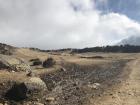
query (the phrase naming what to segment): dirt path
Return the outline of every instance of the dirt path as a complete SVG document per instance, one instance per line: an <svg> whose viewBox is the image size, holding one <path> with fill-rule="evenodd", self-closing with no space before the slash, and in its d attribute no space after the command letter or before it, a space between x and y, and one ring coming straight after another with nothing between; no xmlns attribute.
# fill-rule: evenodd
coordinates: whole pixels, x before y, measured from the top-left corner
<svg viewBox="0 0 140 105"><path fill-rule="evenodd" d="M99 100L98 99L96 103L95 100L93 103L91 100L91 105L140 105L140 59L138 59L134 61L129 64L129 68L132 70L130 74L128 79L121 84L123 85L119 88L118 88L111 93L106 94L103 98L102 96Z"/></svg>

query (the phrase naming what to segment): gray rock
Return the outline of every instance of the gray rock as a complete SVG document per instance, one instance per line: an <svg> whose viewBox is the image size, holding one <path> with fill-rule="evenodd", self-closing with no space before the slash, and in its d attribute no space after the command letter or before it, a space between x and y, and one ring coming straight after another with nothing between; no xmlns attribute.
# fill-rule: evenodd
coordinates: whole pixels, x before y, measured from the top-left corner
<svg viewBox="0 0 140 105"><path fill-rule="evenodd" d="M38 98L42 98L47 89L46 85L41 79L36 77L33 77L28 80L24 82L20 83L15 83L7 92L5 96L10 100L19 101L29 98L29 99L31 98L33 99L34 97Z"/></svg>

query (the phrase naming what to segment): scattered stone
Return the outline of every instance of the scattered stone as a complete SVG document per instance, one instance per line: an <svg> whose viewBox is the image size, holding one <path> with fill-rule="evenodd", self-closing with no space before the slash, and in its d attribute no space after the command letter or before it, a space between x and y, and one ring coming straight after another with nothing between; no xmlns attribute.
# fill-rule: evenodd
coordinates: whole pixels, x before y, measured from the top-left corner
<svg viewBox="0 0 140 105"><path fill-rule="evenodd" d="M47 100L45 101L50 102L55 100L55 98L53 97L49 97L45 99Z"/></svg>
<svg viewBox="0 0 140 105"><path fill-rule="evenodd" d="M114 94L110 93L109 95L112 96Z"/></svg>
<svg viewBox="0 0 140 105"><path fill-rule="evenodd" d="M92 89L97 89L101 86L100 85L99 83L96 83L92 84L88 84L88 87Z"/></svg>
<svg viewBox="0 0 140 105"><path fill-rule="evenodd" d="M33 105L45 105L41 103L40 103L36 103Z"/></svg>
<svg viewBox="0 0 140 105"><path fill-rule="evenodd" d="M3 105L9 105L8 102L4 102Z"/></svg>
<svg viewBox="0 0 140 105"><path fill-rule="evenodd" d="M132 92L129 92L128 95L132 96L136 95Z"/></svg>
<svg viewBox="0 0 140 105"><path fill-rule="evenodd" d="M33 75L32 71L29 71L27 74L28 77L32 77Z"/></svg>
<svg viewBox="0 0 140 105"><path fill-rule="evenodd" d="M113 96L112 95L112 99L115 99L117 97Z"/></svg>
<svg viewBox="0 0 140 105"><path fill-rule="evenodd" d="M15 73L15 71L13 70L10 72Z"/></svg>
<svg viewBox="0 0 140 105"><path fill-rule="evenodd" d="M66 71L66 69L62 67L60 70L64 72Z"/></svg>

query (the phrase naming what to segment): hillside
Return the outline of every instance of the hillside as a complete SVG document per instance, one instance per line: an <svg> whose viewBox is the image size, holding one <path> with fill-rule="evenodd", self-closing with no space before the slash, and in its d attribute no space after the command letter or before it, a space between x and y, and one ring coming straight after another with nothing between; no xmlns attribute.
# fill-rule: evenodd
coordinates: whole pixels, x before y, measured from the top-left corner
<svg viewBox="0 0 140 105"><path fill-rule="evenodd" d="M139 91L139 80L135 80L138 76L135 74L139 74L138 67L139 59L139 53L135 54L131 53L95 53L91 52L81 53L71 53L69 50L60 52L43 52L39 50L34 50L27 48L16 48L12 54L13 55L8 55L0 54L0 104L3 105L7 104L8 105L68 105L108 105L110 104L115 105L112 103L118 103L118 105L123 105L123 101L123 99L127 100L128 98L132 99L128 101L124 105L137 105L132 100L138 101L138 95L137 91ZM134 81L133 86L129 85L132 83L130 80L132 79ZM126 84L129 84L127 88L122 87ZM130 93L124 93L128 90L126 89L130 89ZM133 87L137 89L136 91L133 91ZM13 46L9 48L14 48ZM136 83L138 85L135 87ZM121 100L117 99L121 98Z"/></svg>
<svg viewBox="0 0 140 105"><path fill-rule="evenodd" d="M106 52L113 53L139 53L140 51L140 46L138 45L131 45L125 44L127 45L121 45L107 46L95 47L91 47L80 49L69 49L71 48L67 49L53 50L37 50L41 52L55 53L59 53L57 52L61 53L65 52L73 54L74 53L81 53L92 52L96 53L94 52L101 52L108 53Z"/></svg>
<svg viewBox="0 0 140 105"><path fill-rule="evenodd" d="M6 44L0 43L0 54L8 55L12 55L12 54L16 48L12 46Z"/></svg>

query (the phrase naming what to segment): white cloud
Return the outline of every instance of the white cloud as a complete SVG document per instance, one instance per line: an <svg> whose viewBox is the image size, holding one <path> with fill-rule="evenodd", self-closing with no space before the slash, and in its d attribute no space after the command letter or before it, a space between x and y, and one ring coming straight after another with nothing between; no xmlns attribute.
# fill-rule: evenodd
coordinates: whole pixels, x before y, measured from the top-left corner
<svg viewBox="0 0 140 105"><path fill-rule="evenodd" d="M140 24L130 19L124 15L115 13L111 13L103 15L101 15L100 11L96 10L94 6L96 4L91 0L57 0L59 1L53 0L0 0L0 15L1 13L0 20L0 42L4 42L18 46L30 46L42 48L46 49L55 48L78 47L82 47L102 45L112 44L116 41L132 35L139 34L140 32Z"/></svg>

